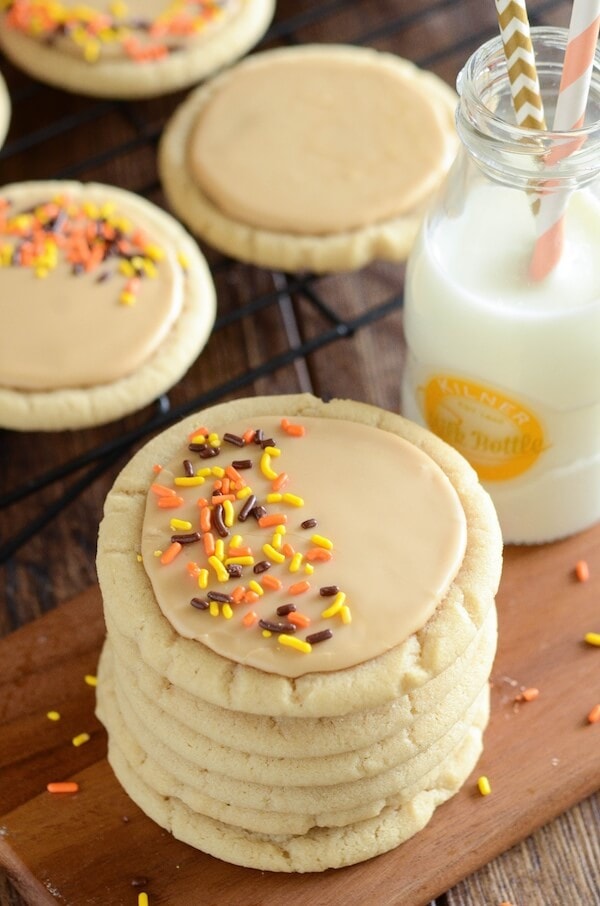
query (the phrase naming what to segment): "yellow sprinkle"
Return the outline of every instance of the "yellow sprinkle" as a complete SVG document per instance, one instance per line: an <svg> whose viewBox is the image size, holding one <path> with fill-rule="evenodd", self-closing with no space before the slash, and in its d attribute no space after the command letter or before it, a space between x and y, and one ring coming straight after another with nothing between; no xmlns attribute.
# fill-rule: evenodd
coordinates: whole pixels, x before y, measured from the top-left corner
<svg viewBox="0 0 600 906"><path fill-rule="evenodd" d="M72 744L76 747L78 747L90 740L90 735L85 732L75 736L72 740Z"/></svg>
<svg viewBox="0 0 600 906"><path fill-rule="evenodd" d="M491 787L488 778L483 775L478 778L477 784L479 791L482 796L488 796L491 792Z"/></svg>
<svg viewBox="0 0 600 906"><path fill-rule="evenodd" d="M118 268L120 273L128 277L132 277L135 276L135 271L129 260L121 260Z"/></svg>
<svg viewBox="0 0 600 906"><path fill-rule="evenodd" d="M142 555L138 553L136 556L137 562L141 563L143 560Z"/></svg>
<svg viewBox="0 0 600 906"><path fill-rule="evenodd" d="M281 549L283 542L283 538L282 533L277 531L272 535L271 543L274 549L278 551Z"/></svg>
<svg viewBox="0 0 600 906"><path fill-rule="evenodd" d="M218 434L214 432L210 432L208 436L208 443L213 446L219 446L220 444L220 439Z"/></svg>
<svg viewBox="0 0 600 906"><path fill-rule="evenodd" d="M348 605L343 605L340 611L340 615L341 619L344 624L349 624L352 622L352 618L351 611Z"/></svg>
<svg viewBox="0 0 600 906"><path fill-rule="evenodd" d="M248 583L248 587L258 595L263 595L264 591L263 587L255 580L250 580Z"/></svg>
<svg viewBox="0 0 600 906"><path fill-rule="evenodd" d="M158 550L154 550L153 555L154 557L158 558L162 556L163 552L161 549L156 549Z"/></svg>
<svg viewBox="0 0 600 906"><path fill-rule="evenodd" d="M145 255L155 261L159 261L163 259L165 255L164 250L157 245L149 244L144 249Z"/></svg>
<svg viewBox="0 0 600 906"><path fill-rule="evenodd" d="M190 443L206 443L206 435L201 432L197 434L193 434L190 439ZM210 467L207 467L206 474L210 474L211 470Z"/></svg>
<svg viewBox="0 0 600 906"><path fill-rule="evenodd" d="M205 478L211 475L213 470L209 467L203 467L196 470L196 475Z"/></svg>
<svg viewBox="0 0 600 906"><path fill-rule="evenodd" d="M206 589L208 582L208 570L205 568L200 568L198 575L197 581L199 589Z"/></svg>
<svg viewBox="0 0 600 906"><path fill-rule="evenodd" d="M266 543L262 549L265 554L269 560L273 560L277 563L283 563L285 560L285 556L274 548L271 544Z"/></svg>
<svg viewBox="0 0 600 906"><path fill-rule="evenodd" d="M268 446L266 447L265 448L265 452L269 454L270 456L275 457L279 457L281 454L281 449L277 447L273 446Z"/></svg>
<svg viewBox="0 0 600 906"><path fill-rule="evenodd" d="M170 521L170 526L173 531L179 530L182 531L188 531L192 529L192 523L186 520L176 519L178 518L172 518Z"/></svg>
<svg viewBox="0 0 600 906"><path fill-rule="evenodd" d="M262 635L264 638L268 638L272 636L272 632L270 630L264 629L262 631Z"/></svg>
<svg viewBox="0 0 600 906"><path fill-rule="evenodd" d="M318 534L314 534L311 539L312 543L318 546L329 550L333 549L333 542L329 539L325 537Z"/></svg>
<svg viewBox="0 0 600 906"><path fill-rule="evenodd" d="M175 486L190 487L199 486L205 483L205 477L198 475L193 476L179 476L174 479Z"/></svg>
<svg viewBox="0 0 600 906"><path fill-rule="evenodd" d="M227 557L224 562L227 567L227 565L236 564L246 566L254 565L255 559L250 555L243 555L235 557Z"/></svg>
<svg viewBox="0 0 600 906"><path fill-rule="evenodd" d="M189 258L181 251L177 253L177 260L181 267L185 270L189 270Z"/></svg>
<svg viewBox="0 0 600 906"><path fill-rule="evenodd" d="M283 503L284 502L294 506L299 507L304 506L304 499L296 495L289 493L284 493L282 496Z"/></svg>
<svg viewBox="0 0 600 906"><path fill-rule="evenodd" d="M120 302L125 305L134 305L136 301L136 297L133 293L126 291L122 291L119 297Z"/></svg>
<svg viewBox="0 0 600 906"><path fill-rule="evenodd" d="M138 906L149 906L149 901L148 896L146 892L140 892L138 895Z"/></svg>
<svg viewBox="0 0 600 906"><path fill-rule="evenodd" d="M87 40L83 46L83 55L86 62L93 63L97 61L100 55L100 42Z"/></svg>
<svg viewBox="0 0 600 906"><path fill-rule="evenodd" d="M232 503L230 500L224 500L223 503L223 520L226 527L231 528L234 523L235 515Z"/></svg>
<svg viewBox="0 0 600 906"><path fill-rule="evenodd" d="M331 605L325 610L320 614L324 618L329 618L337 614L341 610L344 605L346 597L345 592L338 592L335 596Z"/></svg>
<svg viewBox="0 0 600 906"><path fill-rule="evenodd" d="M230 579L229 574L221 561L217 556L213 555L208 558L208 563L214 570L216 574L218 581L222 582L226 582Z"/></svg>
<svg viewBox="0 0 600 906"><path fill-rule="evenodd" d="M252 494L252 490L248 485L238 491L236 494L236 498L241 500L246 498Z"/></svg>
<svg viewBox="0 0 600 906"><path fill-rule="evenodd" d="M211 616L215 617L219 616L219 603L216 601L210 601L209 610L209 612Z"/></svg>
<svg viewBox="0 0 600 906"><path fill-rule="evenodd" d="M309 563L305 563L304 568L304 573L308 575L312 575L314 572L314 567L313 565Z"/></svg>
<svg viewBox="0 0 600 906"><path fill-rule="evenodd" d="M293 648L303 653L309 653L313 650L311 644L303 640L297 638L293 636L283 633L278 635L278 640L282 645Z"/></svg>
<svg viewBox="0 0 600 906"><path fill-rule="evenodd" d="M231 619L233 615L233 609L229 603L224 603L222 609L222 614L225 619Z"/></svg>
<svg viewBox="0 0 600 906"><path fill-rule="evenodd" d="M296 552L292 557L289 567L289 572L294 573L298 571L302 563L303 557L302 553Z"/></svg>
<svg viewBox="0 0 600 906"><path fill-rule="evenodd" d="M243 538L240 534L236 534L231 537L229 544L230 548L234 548L241 547L243 543Z"/></svg>
<svg viewBox="0 0 600 906"><path fill-rule="evenodd" d="M260 462L260 468L262 473L266 478L270 480L274 480L277 476L277 472L275 472L271 466L271 455L265 450L261 457Z"/></svg>
<svg viewBox="0 0 600 906"><path fill-rule="evenodd" d="M267 494L266 499L267 503L277 503L282 501L283 497L282 493L275 492Z"/></svg>
<svg viewBox="0 0 600 906"><path fill-rule="evenodd" d="M84 682L88 685L94 687L98 686L97 685L97 676L88 674L84 676Z"/></svg>
<svg viewBox="0 0 600 906"><path fill-rule="evenodd" d="M141 268L147 277L151 279L155 279L158 273L156 266L149 258L144 258L141 262Z"/></svg>
<svg viewBox="0 0 600 906"><path fill-rule="evenodd" d="M584 635L584 641L591 645L600 647L600 633L589 632Z"/></svg>
<svg viewBox="0 0 600 906"><path fill-rule="evenodd" d="M46 717L50 720L52 721L56 721L60 720L61 716L59 712L55 710L51 710L46 713Z"/></svg>
<svg viewBox="0 0 600 906"><path fill-rule="evenodd" d="M223 562L225 558L225 550L224 541L222 538L218 538L215 542L215 555L219 561Z"/></svg>
<svg viewBox="0 0 600 906"><path fill-rule="evenodd" d="M214 466L211 470L212 475L218 478L223 478L225 474L225 471L223 467L218 466Z"/></svg>

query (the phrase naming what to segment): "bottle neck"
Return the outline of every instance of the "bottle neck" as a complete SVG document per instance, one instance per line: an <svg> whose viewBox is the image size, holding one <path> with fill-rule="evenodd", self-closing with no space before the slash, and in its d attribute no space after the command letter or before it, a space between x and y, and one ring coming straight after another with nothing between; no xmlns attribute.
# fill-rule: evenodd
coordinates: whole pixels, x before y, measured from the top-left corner
<svg viewBox="0 0 600 906"><path fill-rule="evenodd" d="M458 134L465 149L480 169L493 180L515 187L530 190L547 186L550 180L553 189L572 191L589 184L600 176L600 50L596 50L584 126L567 132L526 128L517 126L512 104L511 87L505 55L500 35L484 44L471 56L458 76L457 87L460 97L456 120ZM554 116L568 34L564 29L544 27L531 29L531 34L546 121L551 126Z"/></svg>

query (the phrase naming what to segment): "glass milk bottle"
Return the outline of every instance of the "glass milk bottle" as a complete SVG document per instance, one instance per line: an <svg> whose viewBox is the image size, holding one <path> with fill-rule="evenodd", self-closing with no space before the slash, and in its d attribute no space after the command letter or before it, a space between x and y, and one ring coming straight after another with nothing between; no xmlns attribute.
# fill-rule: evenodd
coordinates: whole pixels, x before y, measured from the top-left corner
<svg viewBox="0 0 600 906"><path fill-rule="evenodd" d="M409 354L402 385L402 414L424 424L454 446L471 462L495 502L506 543L535 543L553 540L586 528L600 519L600 56L597 50L584 128L568 133L544 132L516 127L504 52L499 36L478 49L466 64L458 79L457 127L462 146L443 191L424 222L407 266L404 325ZM529 276L536 240L535 218L541 195L558 192L567 204L561 221L564 239L558 265L542 280ZM562 29L544 28L531 30L547 123L552 123L567 35ZM555 150L565 146L566 135L572 140L567 157Z"/></svg>

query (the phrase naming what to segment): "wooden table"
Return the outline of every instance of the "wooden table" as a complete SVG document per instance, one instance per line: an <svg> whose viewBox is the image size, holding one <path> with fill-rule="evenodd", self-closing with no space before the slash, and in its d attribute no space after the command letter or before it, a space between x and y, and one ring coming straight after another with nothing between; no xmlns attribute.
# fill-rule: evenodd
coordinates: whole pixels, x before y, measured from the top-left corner
<svg viewBox="0 0 600 906"><path fill-rule="evenodd" d="M0 496L19 486L30 492L0 509L0 636L7 636L95 586L94 560L96 532L105 495L125 458L162 422L201 404L248 394L309 391L325 397L349 396L398 411L403 348L401 301L403 267L380 263L355 274L302 280L238 264L205 249L218 289L219 313L215 331L201 358L166 399L136 415L98 429L45 435L0 432ZM141 103L96 102L39 86L0 60L15 106L6 148L0 154L0 182L60 176L115 183L163 204L155 166L155 145L165 121L183 94ZM496 31L494 4L471 0L395 0L331 0L319 4L282 0L263 47L315 41L365 44L413 59L452 83L469 53ZM600 785L598 761L582 787L587 798L483 867L475 857L467 863L474 872L434 901L439 906L498 906L505 899L518 906L589 906L600 903L600 796L588 794ZM530 17L535 24L567 25L570 4L550 1L529 3ZM6 878L0 885L0 906L24 903ZM587 555L600 574L599 535L586 535ZM540 580L555 554L550 548L536 556ZM509 562L519 562L519 551L509 552ZM576 556L575 543L562 557ZM436 859L445 860L442 846Z"/></svg>

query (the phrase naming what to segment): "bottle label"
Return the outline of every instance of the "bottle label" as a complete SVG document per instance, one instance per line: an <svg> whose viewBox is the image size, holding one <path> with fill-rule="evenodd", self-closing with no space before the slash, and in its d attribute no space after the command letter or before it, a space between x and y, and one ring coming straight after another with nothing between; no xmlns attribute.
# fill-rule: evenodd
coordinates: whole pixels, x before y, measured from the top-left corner
<svg viewBox="0 0 600 906"><path fill-rule="evenodd" d="M471 464L482 480L505 480L517 477L532 467L545 448L543 428L533 412L516 398L507 396L503 391L456 375L436 374L420 390L424 418L428 428L459 451Z"/></svg>

